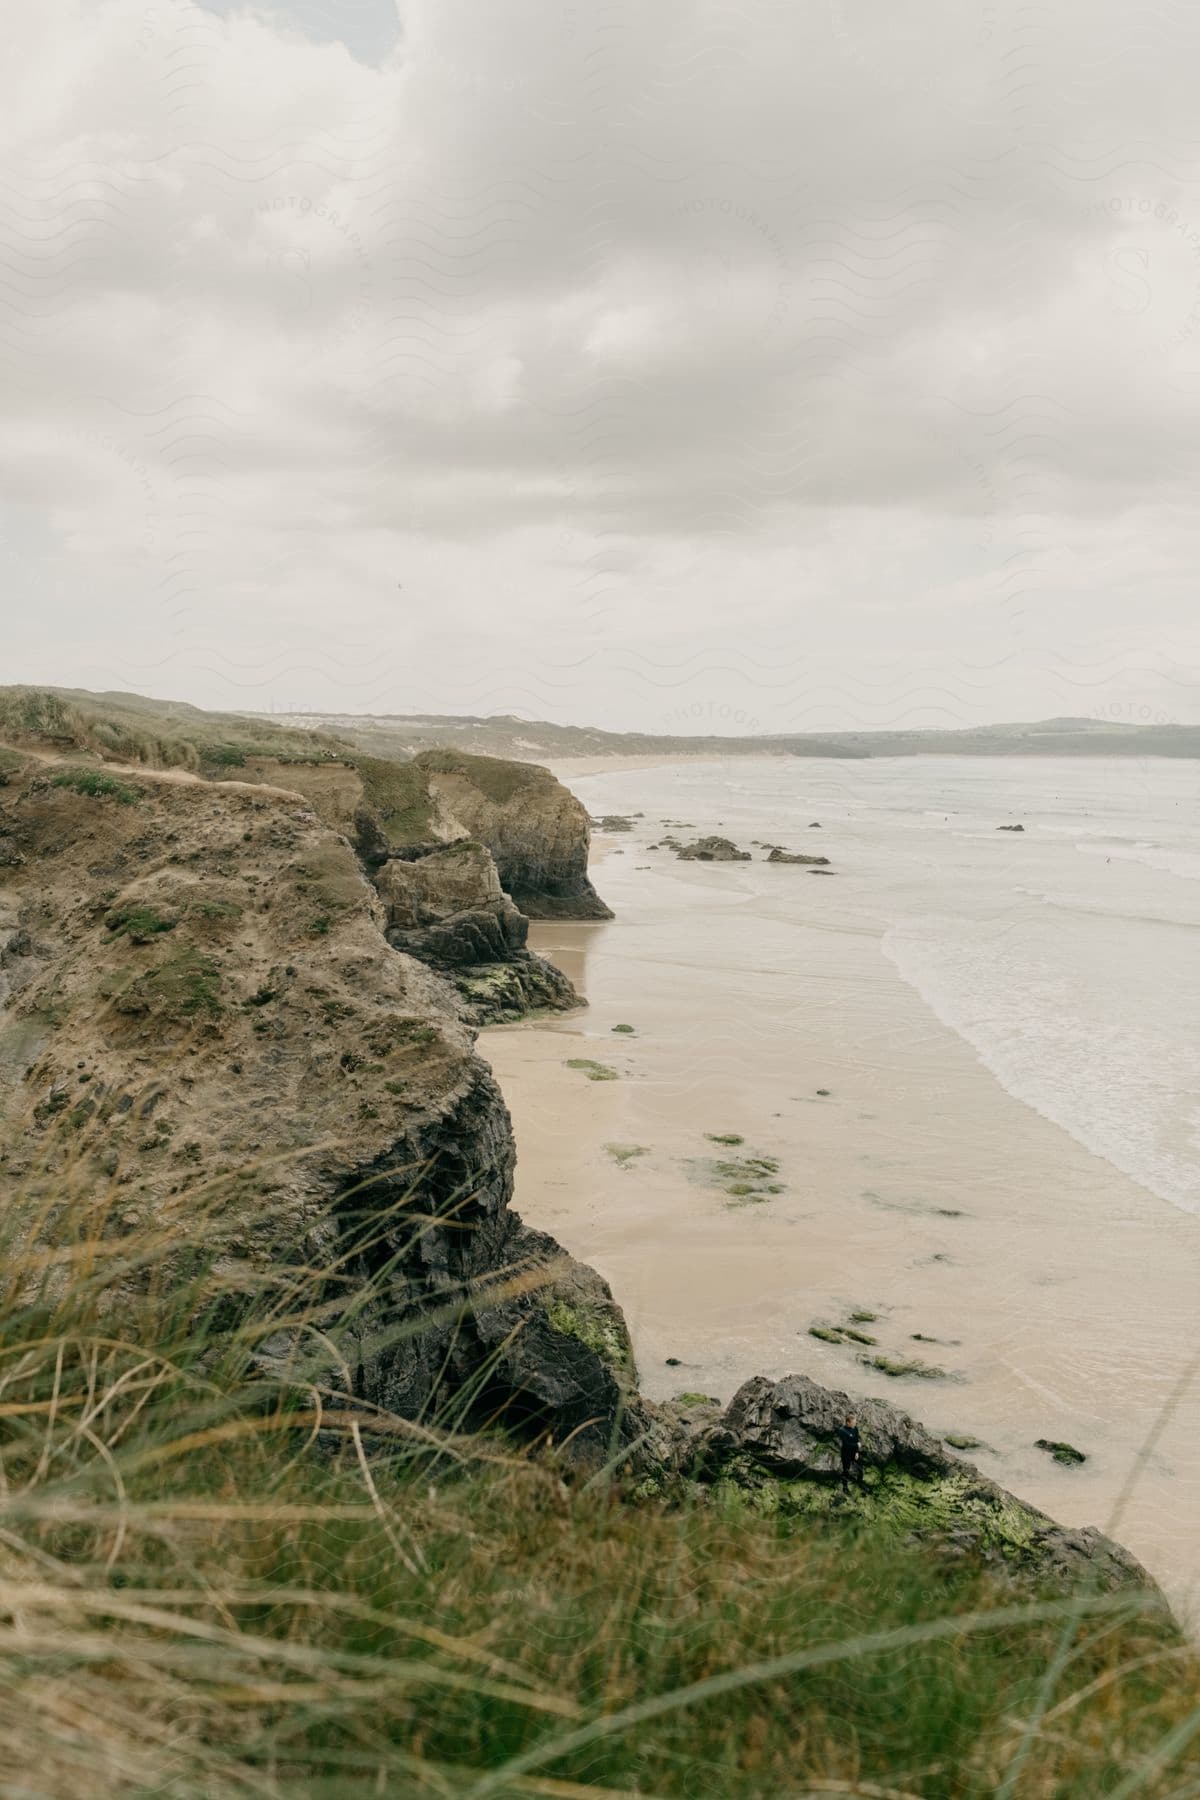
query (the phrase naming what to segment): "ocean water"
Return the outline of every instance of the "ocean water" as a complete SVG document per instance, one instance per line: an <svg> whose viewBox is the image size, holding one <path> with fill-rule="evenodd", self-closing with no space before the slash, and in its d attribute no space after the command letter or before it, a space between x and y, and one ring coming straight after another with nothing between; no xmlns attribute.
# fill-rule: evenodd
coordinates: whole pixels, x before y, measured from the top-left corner
<svg viewBox="0 0 1200 1800"><path fill-rule="evenodd" d="M666 765L572 781L593 812L643 811L636 837L613 840L627 851L621 864L608 859L600 886L620 906L645 858L639 847L663 832L662 818L689 822L681 838L718 830L748 849L755 839L830 857L839 877L818 882L803 871L768 868L758 860L737 867L738 888L807 919L815 908L835 907L839 922L877 936L882 953L941 1021L967 1041L1004 1088L1127 1175L1181 1210L1200 1213L1200 763L1164 758L925 758L849 761L760 758ZM780 980L789 979L786 955L780 954Z"/></svg>

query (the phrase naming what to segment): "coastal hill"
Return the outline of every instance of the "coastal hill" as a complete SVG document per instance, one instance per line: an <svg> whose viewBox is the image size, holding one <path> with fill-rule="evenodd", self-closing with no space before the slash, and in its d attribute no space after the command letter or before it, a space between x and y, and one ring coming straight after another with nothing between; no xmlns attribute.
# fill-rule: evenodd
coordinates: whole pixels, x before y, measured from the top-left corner
<svg viewBox="0 0 1200 1800"><path fill-rule="evenodd" d="M387 762L331 734L262 727L133 698L0 689L0 1101L5 1511L0 1559L19 1621L5 1683L54 1740L91 1748L46 1792L312 1793L300 1774L320 1765L326 1792L793 1791L802 1719L839 1745L844 1737L844 1687L788 1685L833 1615L851 1618L855 1633L907 1626L946 1644L883 1670L881 1695L931 1673L916 1716L837 1763L839 1792L919 1742L930 1769L946 1763L947 1715L957 1720L947 1782L921 1779L928 1795L966 1792L953 1758L982 1756L986 1773L1013 1729L1010 1682L1048 1662L1068 1594L1077 1633L1073 1671L1107 1694L1109 1660L1181 1655L1173 1624L1134 1558L1093 1530L1065 1530L985 1477L946 1444L882 1401L860 1401L870 1528L855 1526L838 1493L836 1430L851 1401L799 1375L749 1382L726 1409L692 1394L654 1407L639 1395L633 1349L618 1303L605 1284L512 1210L514 1147L508 1108L476 1043L477 1027L580 1001L525 945L523 905L606 915L588 880L583 807L545 771L428 747L411 762ZM774 1672L740 1715L769 1764L737 1763L713 1788L668 1730L673 1690L765 1657ZM602 1745L619 1707L659 1692L666 1736ZM929 1596L1002 1629L988 1668L957 1649L964 1629L954 1616L935 1628ZM38 1659L72 1671L69 1731L55 1738ZM479 1758L512 1757L511 1784L473 1785ZM1121 1756L1162 1721L1147 1708L1117 1733ZM1109 1791L1086 1734L1078 1790ZM598 1645L595 1668L557 1660L560 1646ZM1036 1767L1062 1770L1061 1729ZM790 1568L790 1606L765 1598ZM238 1757L238 1778L213 1775L219 1757Z"/></svg>
<svg viewBox="0 0 1200 1800"><path fill-rule="evenodd" d="M616 732L523 719L511 715L469 716L292 713L271 716L274 724L332 732L376 755L413 754L433 746L452 746L477 753L522 760L622 757L654 755L712 757L773 754L801 757L848 758L947 755L997 756L1052 755L1200 757L1200 726L1125 723L1098 718L1068 718L964 728L803 733L695 734Z"/></svg>

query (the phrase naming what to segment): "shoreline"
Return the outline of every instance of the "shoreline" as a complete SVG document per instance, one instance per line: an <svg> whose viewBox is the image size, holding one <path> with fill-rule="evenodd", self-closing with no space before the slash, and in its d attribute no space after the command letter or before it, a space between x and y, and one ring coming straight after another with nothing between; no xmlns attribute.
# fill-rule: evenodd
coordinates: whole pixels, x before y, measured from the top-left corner
<svg viewBox="0 0 1200 1800"><path fill-rule="evenodd" d="M937 1431L983 1440L966 1452L986 1474L1066 1525L1094 1525L1127 1544L1162 1584L1181 1618L1194 1622L1200 1607L1200 1556L1190 1524L1200 1506L1200 1401L1194 1385L1176 1404L1119 1513L1114 1511L1191 1349L1200 1262L1200 1225L1085 1149L1060 1127L1005 1091L965 1040L940 1021L882 953L879 936L829 915L826 883L813 883L797 931L797 976L784 983L754 956L765 903L739 886L737 870L662 862L635 885L625 835L596 844L619 917L606 925L536 925L530 944L559 964L591 1002L581 1014L486 1031L478 1047L494 1068L513 1116L518 1152L515 1209L608 1279L629 1323L647 1397L702 1390L726 1402L749 1375L809 1374L822 1385L891 1401ZM775 1160L781 1192L759 1203L730 1201L710 1165L747 1156ZM946 1375L890 1377L858 1360L875 1354L940 1367ZM878 1315L855 1326L877 1343L823 1342L809 1329L844 1327L854 1311ZM1038 1437L1078 1445L1088 1462L1065 1469L1034 1445ZM601 1061L618 1078L593 1081L566 1064L575 1057ZM742 1137L742 1146L714 1147L706 1134Z"/></svg>

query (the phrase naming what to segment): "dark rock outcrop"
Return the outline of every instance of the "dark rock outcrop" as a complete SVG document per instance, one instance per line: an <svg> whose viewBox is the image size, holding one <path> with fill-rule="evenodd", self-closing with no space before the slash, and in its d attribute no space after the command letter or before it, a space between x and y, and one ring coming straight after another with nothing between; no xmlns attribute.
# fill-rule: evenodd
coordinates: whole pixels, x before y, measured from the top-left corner
<svg viewBox="0 0 1200 1800"><path fill-rule="evenodd" d="M1025 829L1022 823L1006 824L997 827L997 831L1003 831L1023 833Z"/></svg>
<svg viewBox="0 0 1200 1800"><path fill-rule="evenodd" d="M771 849L765 861L775 864L828 865L830 859L824 856L795 853L789 853L777 847Z"/></svg>
<svg viewBox="0 0 1200 1800"><path fill-rule="evenodd" d="M709 835L690 844L676 848L677 859L711 862L751 861L750 852L741 852L731 840L717 835Z"/></svg>
<svg viewBox="0 0 1200 1800"><path fill-rule="evenodd" d="M339 1339L355 1376L351 1395L404 1417L432 1416L469 1394L466 1420L560 1443L573 1461L593 1462L636 1435L641 1422L633 1352L622 1316L601 1276L570 1258L552 1238L528 1228L509 1209L514 1153L506 1110L490 1072L481 1071L453 1114L432 1132L416 1132L372 1164L354 1171L340 1209L341 1251L360 1294L371 1296Z"/></svg>
<svg viewBox="0 0 1200 1800"><path fill-rule="evenodd" d="M570 982L555 966L526 949L528 921L503 890L490 851L469 839L448 846L426 845L389 859L374 870L373 879L385 907L386 935L393 947L443 971L461 996L467 1022L476 1026L518 1019L536 1010L565 1010L583 1003Z"/></svg>
<svg viewBox="0 0 1200 1800"><path fill-rule="evenodd" d="M1000 1487L907 1415L880 1400L857 1400L823 1387L799 1374L774 1381L756 1376L742 1386L719 1419L683 1436L676 1454L677 1467L690 1468L707 1484L731 1481L784 1510L808 1513L836 1504L840 1465L836 1432L850 1411L857 1414L868 1481L861 1502L881 1524L983 1558L1050 1585L1089 1583L1104 1589L1127 1585L1153 1585L1145 1571L1129 1553L1093 1528L1067 1529Z"/></svg>
<svg viewBox="0 0 1200 1800"><path fill-rule="evenodd" d="M491 853L479 843L463 840L445 847L431 847L419 859L389 859L376 870L373 878L386 910L386 933L393 946L440 967L453 967L505 959L525 949L529 923L502 889Z"/></svg>

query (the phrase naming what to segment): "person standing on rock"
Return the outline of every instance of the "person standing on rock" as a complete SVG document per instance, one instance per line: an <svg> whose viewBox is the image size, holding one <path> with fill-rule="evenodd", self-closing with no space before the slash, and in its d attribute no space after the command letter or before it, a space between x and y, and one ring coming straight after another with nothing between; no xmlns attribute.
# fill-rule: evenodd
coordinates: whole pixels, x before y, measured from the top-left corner
<svg viewBox="0 0 1200 1800"><path fill-rule="evenodd" d="M860 1433L857 1426L857 1415L851 1412L837 1432L841 1461L841 1482L843 1494L848 1495L851 1474L856 1470L859 1486L865 1486Z"/></svg>

